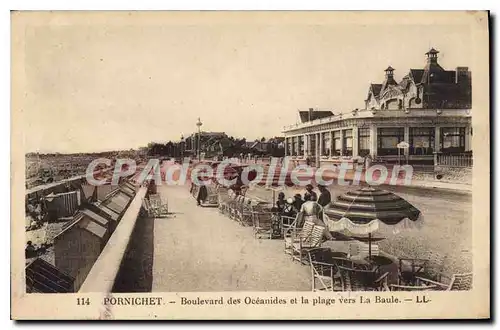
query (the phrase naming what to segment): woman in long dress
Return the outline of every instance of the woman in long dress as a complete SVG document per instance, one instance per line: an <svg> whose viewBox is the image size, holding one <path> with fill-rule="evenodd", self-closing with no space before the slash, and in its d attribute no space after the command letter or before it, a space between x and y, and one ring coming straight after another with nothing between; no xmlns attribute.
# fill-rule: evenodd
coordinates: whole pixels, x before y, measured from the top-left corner
<svg viewBox="0 0 500 330"><path fill-rule="evenodd" d="M328 229L327 224L323 220L323 207L315 201L306 201L302 206L300 211L299 216L302 217L301 222L304 223L307 221L312 222L316 225L321 226L325 228L324 233L324 237L329 240L333 239L333 237Z"/></svg>

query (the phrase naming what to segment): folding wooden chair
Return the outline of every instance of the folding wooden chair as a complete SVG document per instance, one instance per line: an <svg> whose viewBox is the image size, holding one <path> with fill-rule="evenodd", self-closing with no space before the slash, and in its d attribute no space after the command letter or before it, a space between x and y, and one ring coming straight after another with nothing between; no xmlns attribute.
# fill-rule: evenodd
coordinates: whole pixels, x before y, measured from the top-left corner
<svg viewBox="0 0 500 330"><path fill-rule="evenodd" d="M160 213L156 208L152 206L150 202L147 198L143 198L142 203L142 205L144 209L147 213L148 217L160 217L161 215Z"/></svg>
<svg viewBox="0 0 500 330"><path fill-rule="evenodd" d="M451 279L447 284L416 276L417 284L421 284L434 286L436 291L462 291L471 290L472 288L473 273L467 273L463 274L454 274Z"/></svg>
<svg viewBox="0 0 500 330"><path fill-rule="evenodd" d="M297 221L296 219L294 222L284 234L285 253L292 255L293 251L292 249L293 243L298 242L302 239L304 239L311 235L314 226L314 222L306 221L301 229L296 227Z"/></svg>
<svg viewBox="0 0 500 330"><path fill-rule="evenodd" d="M157 211L160 216L164 216L168 215L168 203L162 203L161 196L158 194L151 194L149 197L149 201L152 208L156 211Z"/></svg>
<svg viewBox="0 0 500 330"><path fill-rule="evenodd" d="M308 254L311 272L311 283L313 292L322 291L340 291L342 290L339 272L336 266L329 257L331 253L330 249L326 248L313 248L308 251Z"/></svg>
<svg viewBox="0 0 500 330"><path fill-rule="evenodd" d="M254 236L257 238L264 238L271 239L273 238L272 217L272 213L267 211L257 210L252 210L253 224Z"/></svg>
<svg viewBox="0 0 500 330"><path fill-rule="evenodd" d="M325 227L321 226L314 225L310 235L306 236L308 237L301 238L296 242L292 243L292 259L298 261L302 263L307 260L306 258L308 250L313 248L320 247L325 229Z"/></svg>

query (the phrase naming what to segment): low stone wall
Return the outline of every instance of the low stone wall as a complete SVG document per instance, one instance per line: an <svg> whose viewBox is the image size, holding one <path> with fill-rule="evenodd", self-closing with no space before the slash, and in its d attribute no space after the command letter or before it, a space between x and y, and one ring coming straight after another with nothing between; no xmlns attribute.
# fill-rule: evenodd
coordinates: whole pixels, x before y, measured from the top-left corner
<svg viewBox="0 0 500 330"><path fill-rule="evenodd" d="M472 184L472 168L464 167L454 167L440 166L436 166L434 173L426 172L413 172L413 180L418 181L431 181L451 183Z"/></svg>

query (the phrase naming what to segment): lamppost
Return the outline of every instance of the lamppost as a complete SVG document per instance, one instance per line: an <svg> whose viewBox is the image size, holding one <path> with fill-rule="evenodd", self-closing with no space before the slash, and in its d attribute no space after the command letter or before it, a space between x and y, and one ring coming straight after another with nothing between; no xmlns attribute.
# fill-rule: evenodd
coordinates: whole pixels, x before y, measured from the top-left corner
<svg viewBox="0 0 500 330"><path fill-rule="evenodd" d="M196 124L196 125L198 128L198 146L197 151L198 161L201 161L201 157L200 152L201 148L200 141L201 129L202 123L199 117L198 116L198 120Z"/></svg>
<svg viewBox="0 0 500 330"><path fill-rule="evenodd" d="M184 156L184 137L181 133L180 144L181 164L184 160L182 159L184 159L183 154Z"/></svg>

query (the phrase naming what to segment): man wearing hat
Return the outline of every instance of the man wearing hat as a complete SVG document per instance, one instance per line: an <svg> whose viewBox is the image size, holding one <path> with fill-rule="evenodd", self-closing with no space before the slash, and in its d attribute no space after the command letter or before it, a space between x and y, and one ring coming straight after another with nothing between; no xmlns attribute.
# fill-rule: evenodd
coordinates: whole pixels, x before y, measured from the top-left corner
<svg viewBox="0 0 500 330"><path fill-rule="evenodd" d="M304 195L304 200L307 201L317 201L318 198L316 192L314 192L313 187L311 184L307 184L309 185L306 185L306 191Z"/></svg>
<svg viewBox="0 0 500 330"><path fill-rule="evenodd" d="M318 199L318 204L320 204L323 208L330 204L331 200L331 196L330 192L327 188L327 187L322 185L318 185L318 188L320 192L320 195Z"/></svg>

